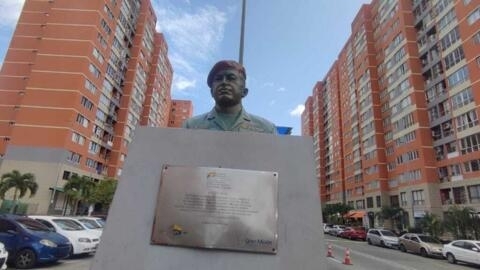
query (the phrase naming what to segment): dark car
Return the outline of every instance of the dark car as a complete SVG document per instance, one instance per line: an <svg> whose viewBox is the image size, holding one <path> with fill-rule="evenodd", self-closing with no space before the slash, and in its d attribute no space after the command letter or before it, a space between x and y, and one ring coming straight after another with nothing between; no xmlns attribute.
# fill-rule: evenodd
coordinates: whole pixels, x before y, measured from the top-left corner
<svg viewBox="0 0 480 270"><path fill-rule="evenodd" d="M355 240L359 239L365 241L366 237L366 233L365 228L361 227L348 227L338 235L341 237L346 238L353 240Z"/></svg>
<svg viewBox="0 0 480 270"><path fill-rule="evenodd" d="M38 263L53 262L68 257L71 249L71 245L68 239L61 235L52 231L44 225L30 218L24 216L4 214L0 216L0 242L4 243L5 247L9 253L9 261L13 262L16 268L23 269L31 268Z"/></svg>

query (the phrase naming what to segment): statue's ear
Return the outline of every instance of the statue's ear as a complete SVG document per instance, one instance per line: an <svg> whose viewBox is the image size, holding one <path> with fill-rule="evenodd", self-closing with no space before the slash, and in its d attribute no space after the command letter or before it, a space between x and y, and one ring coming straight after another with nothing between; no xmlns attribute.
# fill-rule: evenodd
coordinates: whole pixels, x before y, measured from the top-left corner
<svg viewBox="0 0 480 270"><path fill-rule="evenodd" d="M242 98L246 96L247 96L248 92L248 88L244 88L242 95Z"/></svg>

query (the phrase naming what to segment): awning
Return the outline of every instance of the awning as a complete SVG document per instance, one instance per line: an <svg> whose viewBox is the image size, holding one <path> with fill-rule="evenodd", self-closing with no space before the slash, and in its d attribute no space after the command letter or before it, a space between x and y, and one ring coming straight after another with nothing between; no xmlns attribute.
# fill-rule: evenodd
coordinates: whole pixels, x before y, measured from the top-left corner
<svg viewBox="0 0 480 270"><path fill-rule="evenodd" d="M366 214L366 212L361 210L352 210L348 212L347 217L348 218L358 219L363 218Z"/></svg>
<svg viewBox="0 0 480 270"><path fill-rule="evenodd" d="M63 187L49 187L49 190L61 192L65 192L64 191Z"/></svg>

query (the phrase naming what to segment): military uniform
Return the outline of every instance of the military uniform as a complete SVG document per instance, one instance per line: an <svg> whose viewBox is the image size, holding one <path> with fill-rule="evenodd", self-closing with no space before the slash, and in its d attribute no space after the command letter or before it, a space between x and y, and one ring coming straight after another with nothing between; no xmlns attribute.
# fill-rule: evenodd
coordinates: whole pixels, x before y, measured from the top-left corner
<svg viewBox="0 0 480 270"><path fill-rule="evenodd" d="M227 131L232 131L236 132L247 131L265 133L276 134L276 129L275 125L267 120L257 116L249 114L242 108L238 115L232 116L234 117L219 113L214 108L209 112L189 119L184 122L183 127L189 129L203 129ZM229 119L226 122L225 119Z"/></svg>

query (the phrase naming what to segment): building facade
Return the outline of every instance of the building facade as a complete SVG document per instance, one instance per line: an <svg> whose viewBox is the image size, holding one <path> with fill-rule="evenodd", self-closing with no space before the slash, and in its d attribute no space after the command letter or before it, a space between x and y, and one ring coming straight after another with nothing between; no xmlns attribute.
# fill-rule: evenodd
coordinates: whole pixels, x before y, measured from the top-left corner
<svg viewBox="0 0 480 270"><path fill-rule="evenodd" d="M30 200L29 212L44 213L61 213L66 206L62 187L72 174L89 177L94 181L121 176L122 167L137 125L166 126L169 108L172 68L167 57L167 46L162 35L155 31L156 16L149 0L103 0L81 1L56 0L52 1L30 0L25 2L0 73L0 154L4 156L0 173L8 172L14 169L35 174L39 187L37 195Z"/></svg>
<svg viewBox="0 0 480 270"><path fill-rule="evenodd" d="M170 112L169 117L168 127L172 127L177 128L182 127L183 123L186 119L191 118L193 113L193 105L191 101L189 100L172 100L171 104L171 108Z"/></svg>
<svg viewBox="0 0 480 270"><path fill-rule="evenodd" d="M451 205L468 206L480 211L480 129L478 118L480 111L480 23L480 8L478 1L460 0L417 1L401 0L375 1L361 7L351 26L352 33L342 49L331 70L338 70L337 76L330 71L321 82L323 91L317 91L318 82L315 87L312 96L307 99L302 120L303 135L313 135L322 203L326 204L339 202L348 204L365 213L366 225L376 226L372 213L379 212L382 206L402 207L404 224L412 226L428 212L442 216ZM330 147L334 147L334 153L341 153L341 157L331 159ZM332 171L329 161L344 165ZM331 97L339 94L341 103ZM313 119L313 128L308 127L309 119ZM333 175L337 169L341 172L337 178ZM339 146L332 139L339 138ZM329 101L329 106L325 106L325 101Z"/></svg>

